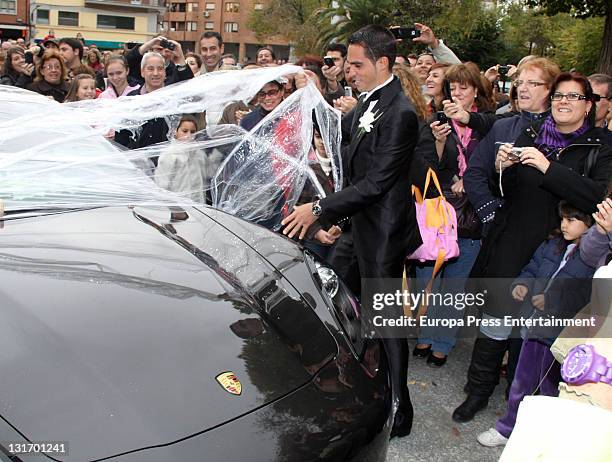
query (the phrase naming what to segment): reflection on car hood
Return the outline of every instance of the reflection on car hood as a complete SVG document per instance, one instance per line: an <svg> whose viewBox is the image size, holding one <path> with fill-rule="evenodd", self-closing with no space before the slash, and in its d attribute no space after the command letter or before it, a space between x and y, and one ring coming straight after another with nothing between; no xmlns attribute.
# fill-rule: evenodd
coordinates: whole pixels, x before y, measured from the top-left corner
<svg viewBox="0 0 612 462"><path fill-rule="evenodd" d="M69 461L99 458L154 445L165 444L201 432L249 412L298 388L311 379L313 371L335 354L335 343L316 316L270 263L222 225L194 208L187 212L118 207L9 221L0 230L0 289L2 320L0 324L0 373L2 377L1 415L32 440L69 441ZM295 261L296 246L260 227L246 224L253 238L272 243L269 259ZM231 395L214 378L225 370L235 373L242 385L242 395ZM304 335L320 339L314 347Z"/></svg>

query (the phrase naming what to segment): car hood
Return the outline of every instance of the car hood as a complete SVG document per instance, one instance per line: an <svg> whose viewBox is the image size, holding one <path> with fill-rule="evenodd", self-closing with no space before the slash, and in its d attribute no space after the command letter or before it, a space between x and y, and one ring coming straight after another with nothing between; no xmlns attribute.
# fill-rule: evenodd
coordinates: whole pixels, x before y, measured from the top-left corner
<svg viewBox="0 0 612 462"><path fill-rule="evenodd" d="M0 415L31 440L68 441L70 454L63 460L91 460L176 441L214 428L282 397L311 380L313 374L337 352L336 343L315 314L272 264L295 265L300 250L292 243L260 227L232 219L221 225L214 218L216 212L114 207L8 221L0 231L0 290L2 318L0 325L0 373L2 377ZM215 378L226 371L235 374L242 386L241 395L230 394ZM246 234L270 251L266 258L229 229L231 223L242 227L238 234ZM320 339L315 345L307 339Z"/></svg>

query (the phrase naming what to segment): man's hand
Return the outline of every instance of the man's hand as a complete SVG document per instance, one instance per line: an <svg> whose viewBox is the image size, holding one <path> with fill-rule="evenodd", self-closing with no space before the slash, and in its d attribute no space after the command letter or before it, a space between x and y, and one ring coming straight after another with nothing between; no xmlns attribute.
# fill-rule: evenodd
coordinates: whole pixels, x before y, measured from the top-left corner
<svg viewBox="0 0 612 462"><path fill-rule="evenodd" d="M329 90L333 92L337 91L339 86L337 78L341 74L343 70L339 67L335 65L331 67L324 65L321 70L327 81Z"/></svg>
<svg viewBox="0 0 612 462"><path fill-rule="evenodd" d="M537 294L539 295L534 295L531 300L533 306L537 309L541 311L543 311L545 307L545 298L544 294Z"/></svg>
<svg viewBox="0 0 612 462"><path fill-rule="evenodd" d="M168 42L169 42L175 45L174 51L173 49L172 52L172 57L174 64L179 65L186 65L186 64L183 51L181 46L179 42L172 40L168 40Z"/></svg>
<svg viewBox="0 0 612 462"><path fill-rule="evenodd" d="M348 113L351 110L356 106L358 101L353 97L343 96L333 101L335 108L339 110L344 114Z"/></svg>
<svg viewBox="0 0 612 462"><path fill-rule="evenodd" d="M526 295L527 295L528 291L528 287L524 285L520 284L517 284L512 291L512 296L516 301L520 302L524 301Z"/></svg>
<svg viewBox="0 0 612 462"><path fill-rule="evenodd" d="M314 239L324 244L330 245L334 244L340 235L342 231L337 226L333 226L327 231L321 229L314 235ZM340 231L336 234L335 228Z"/></svg>
<svg viewBox="0 0 612 462"><path fill-rule="evenodd" d="M158 45L165 37L161 36L158 36L144 43L140 46L138 50L141 55L143 55L151 49L154 45Z"/></svg>
<svg viewBox="0 0 612 462"><path fill-rule="evenodd" d="M294 207L293 212L280 223L284 226L283 234L289 236L287 237L292 238L299 232L298 238L303 240L309 228L309 227L319 218L312 213L312 207L313 203L309 203Z"/></svg>
<svg viewBox="0 0 612 462"><path fill-rule="evenodd" d="M420 37L415 37L412 41L416 43L421 43L430 47L432 50L438 48L439 42L432 30L428 26L419 23L415 23L415 28L421 31Z"/></svg>

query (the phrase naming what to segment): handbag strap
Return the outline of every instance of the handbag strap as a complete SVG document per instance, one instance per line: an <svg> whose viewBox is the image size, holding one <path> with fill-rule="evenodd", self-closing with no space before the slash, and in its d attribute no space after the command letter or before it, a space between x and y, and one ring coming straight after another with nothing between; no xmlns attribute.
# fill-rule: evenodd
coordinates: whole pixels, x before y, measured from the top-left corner
<svg viewBox="0 0 612 462"><path fill-rule="evenodd" d="M404 315L410 317L414 317L417 319L421 319L426 314L428 307L427 300L428 296L431 292L435 279L444 264L446 253L446 249L440 249L434 265L432 275L423 293L424 297L417 311L415 316L412 307L409 302L404 304L403 307ZM406 271L406 267L404 266L402 281L402 291L409 292L409 283ZM410 300L409 296L407 299Z"/></svg>
<svg viewBox="0 0 612 462"><path fill-rule="evenodd" d="M426 178L425 185L423 193L423 197L426 198L428 189L429 188L430 180L432 180L438 191L440 197L444 198L441 187L436 174L434 170L430 167L428 170Z"/></svg>

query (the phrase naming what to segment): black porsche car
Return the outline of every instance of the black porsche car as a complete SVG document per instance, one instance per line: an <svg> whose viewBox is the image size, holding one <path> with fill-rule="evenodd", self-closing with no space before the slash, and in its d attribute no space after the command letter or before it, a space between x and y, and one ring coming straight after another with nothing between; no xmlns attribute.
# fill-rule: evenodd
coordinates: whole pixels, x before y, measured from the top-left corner
<svg viewBox="0 0 612 462"><path fill-rule="evenodd" d="M207 207L97 207L35 214L16 219L6 216L0 231L0 460L121 461L384 461L389 439L393 403L385 352L379 341L361 339L359 305L333 271L289 240L263 228ZM16 450L56 449L46 454L15 455ZM23 443L64 443L52 448Z"/></svg>

